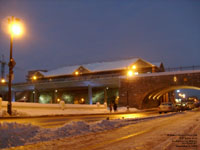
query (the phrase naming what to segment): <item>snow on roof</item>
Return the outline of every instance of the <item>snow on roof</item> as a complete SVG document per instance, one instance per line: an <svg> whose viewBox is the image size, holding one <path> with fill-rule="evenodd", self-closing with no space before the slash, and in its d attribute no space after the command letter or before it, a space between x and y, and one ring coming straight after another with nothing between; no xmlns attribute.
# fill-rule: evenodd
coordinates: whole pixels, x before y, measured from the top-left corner
<svg viewBox="0 0 200 150"><path fill-rule="evenodd" d="M39 72L45 76L51 76L64 75L71 74L79 67L81 66L79 65L76 65L72 66L68 66L56 69L48 71L49 72Z"/></svg>
<svg viewBox="0 0 200 150"><path fill-rule="evenodd" d="M68 66L60 68L46 72L39 72L42 74L47 77L53 76L64 75L69 75L76 71L80 66L82 66L92 72L106 71L113 70L118 70L125 69L132 64L134 64L136 61L141 60L152 65L152 63L150 63L140 58L132 58L128 59L120 60L115 61L99 62L87 64L83 64L79 65Z"/></svg>
<svg viewBox="0 0 200 150"><path fill-rule="evenodd" d="M131 64L136 62L139 58L134 58L130 59L120 60L117 61L103 62L96 63L83 65L84 67L89 69L90 71L95 72L101 71L116 70L125 69Z"/></svg>

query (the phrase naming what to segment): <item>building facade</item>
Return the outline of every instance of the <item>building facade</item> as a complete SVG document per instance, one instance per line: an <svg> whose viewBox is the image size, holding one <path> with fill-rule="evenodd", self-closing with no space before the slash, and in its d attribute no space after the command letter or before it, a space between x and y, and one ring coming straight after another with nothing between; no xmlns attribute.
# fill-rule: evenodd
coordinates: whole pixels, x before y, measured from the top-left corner
<svg viewBox="0 0 200 150"><path fill-rule="evenodd" d="M130 70L134 72L134 75L141 74L151 73L156 72L164 72L164 67L162 63L151 63L147 61L140 58L132 58L130 59L119 60L115 61L101 62L87 64L68 66L49 71L45 70L39 70L29 71L27 77L27 83L21 83L15 84L12 86L13 96L13 101L34 102L41 103L59 103L62 99L65 103L76 104L95 104L98 102L102 104L105 102L109 103L113 101L118 102L119 98L120 78L123 76L129 76L127 74ZM4 97L4 99L7 99L7 90L6 85L1 86L0 90Z"/></svg>

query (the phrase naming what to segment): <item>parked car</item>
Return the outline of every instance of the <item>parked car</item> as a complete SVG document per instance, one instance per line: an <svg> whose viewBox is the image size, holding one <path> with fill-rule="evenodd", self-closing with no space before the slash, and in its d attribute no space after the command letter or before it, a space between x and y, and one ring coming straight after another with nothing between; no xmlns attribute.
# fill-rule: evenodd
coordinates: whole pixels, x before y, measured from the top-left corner
<svg viewBox="0 0 200 150"><path fill-rule="evenodd" d="M185 103L177 103L176 105L177 111L181 111L190 110L194 108L194 105L193 104Z"/></svg>
<svg viewBox="0 0 200 150"><path fill-rule="evenodd" d="M163 104L162 102L158 108L159 113L161 114L162 112L166 113L169 112L173 112L177 110L175 106L172 102L164 102Z"/></svg>
<svg viewBox="0 0 200 150"><path fill-rule="evenodd" d="M187 105L190 110L194 109L195 108L195 104L191 102L190 101Z"/></svg>
<svg viewBox="0 0 200 150"><path fill-rule="evenodd" d="M176 107L177 111L184 111L189 109L187 105L183 104L184 105L180 104L177 104Z"/></svg>

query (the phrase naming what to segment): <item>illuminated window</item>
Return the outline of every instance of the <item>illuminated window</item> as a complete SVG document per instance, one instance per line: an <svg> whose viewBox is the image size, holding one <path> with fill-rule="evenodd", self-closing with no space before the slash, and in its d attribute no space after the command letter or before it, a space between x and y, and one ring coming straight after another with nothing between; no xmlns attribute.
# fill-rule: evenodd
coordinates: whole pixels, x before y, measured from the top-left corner
<svg viewBox="0 0 200 150"><path fill-rule="evenodd" d="M177 83L177 77L175 75L173 79L175 83L176 81Z"/></svg>

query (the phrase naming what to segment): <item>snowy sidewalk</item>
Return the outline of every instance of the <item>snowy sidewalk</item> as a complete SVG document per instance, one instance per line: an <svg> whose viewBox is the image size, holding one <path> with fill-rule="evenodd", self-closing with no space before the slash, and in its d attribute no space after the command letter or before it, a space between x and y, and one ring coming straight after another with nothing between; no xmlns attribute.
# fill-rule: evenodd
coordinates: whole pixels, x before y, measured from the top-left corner
<svg viewBox="0 0 200 150"><path fill-rule="evenodd" d="M34 111L36 110L32 110L20 111L13 110L13 115L11 116L8 115L10 114L7 114L6 110L4 110L1 112L0 113L0 119L11 118L9 117L16 118L24 118L37 117L54 116L63 116L80 115L84 115L101 114L114 114L131 113L143 112L152 111L156 111L157 109L158 108L147 109L139 110L135 108L130 108L128 112L126 107L119 107L117 111L115 113L114 111L110 112L109 108L106 110L92 110L94 109L88 110L75 109L73 110L63 110L65 111L60 110L52 112L50 111L52 110L42 110L35 112Z"/></svg>

